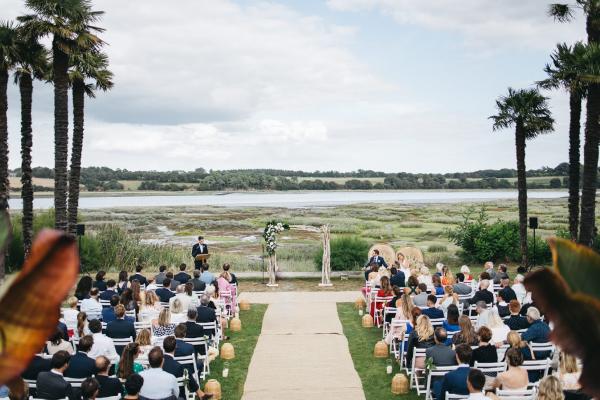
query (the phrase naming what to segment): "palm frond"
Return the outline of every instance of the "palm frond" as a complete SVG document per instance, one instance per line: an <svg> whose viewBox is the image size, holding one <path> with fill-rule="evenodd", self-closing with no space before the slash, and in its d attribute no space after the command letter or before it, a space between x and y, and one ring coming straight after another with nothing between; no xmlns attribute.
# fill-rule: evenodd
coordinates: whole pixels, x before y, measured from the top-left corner
<svg viewBox="0 0 600 400"><path fill-rule="evenodd" d="M549 16L553 17L556 21L561 22L570 22L573 18L573 12L572 7L567 4L555 3L549 5L548 14Z"/></svg>

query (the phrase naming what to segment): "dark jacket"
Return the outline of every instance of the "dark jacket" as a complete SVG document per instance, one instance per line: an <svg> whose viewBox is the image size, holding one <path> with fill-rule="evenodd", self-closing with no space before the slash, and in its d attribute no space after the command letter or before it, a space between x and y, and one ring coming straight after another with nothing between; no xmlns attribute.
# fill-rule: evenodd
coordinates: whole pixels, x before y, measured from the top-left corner
<svg viewBox="0 0 600 400"><path fill-rule="evenodd" d="M516 300L517 298L516 294L512 288L510 287L506 287L501 289L498 293L506 303L508 303L512 300Z"/></svg>
<svg viewBox="0 0 600 400"><path fill-rule="evenodd" d="M182 284L184 284L191 280L191 276L185 272L183 271L181 271L174 276L174 279L178 281Z"/></svg>
<svg viewBox="0 0 600 400"><path fill-rule="evenodd" d="M194 338L203 337L205 334L203 327L194 322L190 321L185 321L185 325L187 329L186 334L186 338Z"/></svg>
<svg viewBox="0 0 600 400"><path fill-rule="evenodd" d="M107 324L106 335L111 338L126 338L131 337L135 342L136 336L136 331L133 322L122 319L117 319Z"/></svg>
<svg viewBox="0 0 600 400"><path fill-rule="evenodd" d="M205 291L206 287L206 283L202 281L198 278L198 279L195 278L191 280L191 281L193 285L193 291Z"/></svg>
<svg viewBox="0 0 600 400"><path fill-rule="evenodd" d="M525 317L518 315L511 315L511 316L503 322L512 330L520 330L529 328L530 325L528 321Z"/></svg>
<svg viewBox="0 0 600 400"><path fill-rule="evenodd" d="M484 346L479 346L477 349L473 350L471 361L471 366L473 366L476 361L480 363L489 363L498 362L497 350L495 346L491 344Z"/></svg>
<svg viewBox="0 0 600 400"><path fill-rule="evenodd" d="M94 281L92 286L98 288L99 291L103 291L102 292L107 290L107 286L105 281L104 280L100 281Z"/></svg>
<svg viewBox="0 0 600 400"><path fill-rule="evenodd" d="M447 373L442 380L438 381L435 386L434 391L437 400L445 400L445 396L446 392L453 394L465 395L469 394L467 386L467 378L470 371L470 367L460 367L455 370Z"/></svg>
<svg viewBox="0 0 600 400"><path fill-rule="evenodd" d="M378 256L373 256L371 257L366 265L367 266L372 265L370 264L376 263L379 267L383 266L386 268L388 268L388 266L384 258L380 255Z"/></svg>
<svg viewBox="0 0 600 400"><path fill-rule="evenodd" d="M39 356L35 356L21 375L23 379L36 380L40 372L47 372L51 370L51 362L49 359L45 359Z"/></svg>
<svg viewBox="0 0 600 400"><path fill-rule="evenodd" d="M140 274L141 273L137 273L129 277L129 281L138 280L141 286L142 285L147 285L148 283L147 278Z"/></svg>
<svg viewBox="0 0 600 400"><path fill-rule="evenodd" d="M171 292L169 289L162 287L164 288L159 288L155 290L156 295L158 296L161 302L168 303L170 298L174 297L176 293Z"/></svg>
<svg viewBox="0 0 600 400"><path fill-rule="evenodd" d="M36 397L49 400L57 400L67 398L73 398L73 391L71 385L60 375L50 371L46 372L41 372L38 376L36 387Z"/></svg>
<svg viewBox="0 0 600 400"><path fill-rule="evenodd" d="M110 300L114 295L118 295L119 294L115 291L111 290L106 290L99 294L99 299L104 300Z"/></svg>
<svg viewBox="0 0 600 400"><path fill-rule="evenodd" d="M207 244L199 245L201 244L197 243L193 245L192 249L191 254L194 259L195 269L200 269L202 265L203 264L199 261L194 258L199 254L208 254L208 248Z"/></svg>
<svg viewBox="0 0 600 400"><path fill-rule="evenodd" d="M118 396L122 395L123 391L123 386L118 378L100 375L96 375L95 377L98 381L100 385L99 392L97 398L101 398L108 397Z"/></svg>
<svg viewBox="0 0 600 400"><path fill-rule="evenodd" d="M426 358L432 358L435 366L449 366L456 365L456 358L455 351L449 346L442 344L436 344L426 350Z"/></svg>
<svg viewBox="0 0 600 400"><path fill-rule="evenodd" d="M432 307L428 308L422 309L422 314L427 316L431 319L437 319L444 318L444 314L442 310L434 307Z"/></svg>
<svg viewBox="0 0 600 400"><path fill-rule="evenodd" d="M490 291L486 290L478 290L473 297L468 300L469 304L475 304L480 301L484 301L487 305L493 303L493 295Z"/></svg>
<svg viewBox="0 0 600 400"><path fill-rule="evenodd" d="M407 346L407 352L406 359L409 366L412 364L412 359L415 348L428 348L434 346L435 344L433 337L433 335L429 338L423 341L419 340L418 336L414 330L410 334L408 339Z"/></svg>
<svg viewBox="0 0 600 400"><path fill-rule="evenodd" d="M174 360L172 355L168 354L164 354L164 361L162 369L166 372L178 378L184 376L184 370L187 369L188 370L189 380L188 387L191 392L195 392L198 390L199 386L195 379L193 375L193 367L189 365L185 367L178 362ZM185 398L185 393L182 387L180 390L180 398Z"/></svg>
<svg viewBox="0 0 600 400"><path fill-rule="evenodd" d="M85 378L93 376L97 371L95 364L95 360L89 357L88 357L87 353L82 352L78 352L71 357L68 367L64 373L64 377L75 378Z"/></svg>
<svg viewBox="0 0 600 400"><path fill-rule="evenodd" d="M176 339L176 343L175 356L177 357L193 355L195 352L194 346L188 343L187 343L180 339Z"/></svg>
<svg viewBox="0 0 600 400"><path fill-rule="evenodd" d="M395 275L391 276L390 281L391 286L403 287L405 286L406 278L404 272L400 271L398 271Z"/></svg>
<svg viewBox="0 0 600 400"><path fill-rule="evenodd" d="M526 332L522 333L521 337L524 341L536 343L545 343L549 341L550 329L547 324L540 320L536 320L529 327Z"/></svg>
<svg viewBox="0 0 600 400"><path fill-rule="evenodd" d="M154 278L154 283L158 285L162 285L164 280L166 277L166 273L164 272L159 272Z"/></svg>
<svg viewBox="0 0 600 400"><path fill-rule="evenodd" d="M196 321L204 323L208 322L212 322L216 321L216 314L215 309L205 306L199 306L197 309L197 316Z"/></svg>
<svg viewBox="0 0 600 400"><path fill-rule="evenodd" d="M58 323L57 329L61 331L62 336L63 340L68 341L69 341L68 329L65 323L64 323L60 321Z"/></svg>

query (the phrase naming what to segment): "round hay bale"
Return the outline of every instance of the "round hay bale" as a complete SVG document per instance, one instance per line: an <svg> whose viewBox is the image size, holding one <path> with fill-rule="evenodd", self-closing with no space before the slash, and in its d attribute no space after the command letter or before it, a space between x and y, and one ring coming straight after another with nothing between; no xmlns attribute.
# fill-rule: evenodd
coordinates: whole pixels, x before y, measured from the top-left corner
<svg viewBox="0 0 600 400"><path fill-rule="evenodd" d="M362 297L357 298L355 302L355 307L357 310L364 309L365 309L366 305L366 303L365 299L361 296Z"/></svg>
<svg viewBox="0 0 600 400"><path fill-rule="evenodd" d="M419 248L413 247L404 247L399 249L396 253L396 258L397 260L400 253L404 255L405 259L409 261L411 266L416 266L422 264L424 261L423 253Z"/></svg>
<svg viewBox="0 0 600 400"><path fill-rule="evenodd" d="M409 390L409 382L405 374L398 373L393 377L391 385L391 390L392 394L399 395L407 394Z"/></svg>
<svg viewBox="0 0 600 400"><path fill-rule="evenodd" d="M374 349L374 357L379 358L387 358L388 354L388 347L386 343L382 340L376 343Z"/></svg>
<svg viewBox="0 0 600 400"><path fill-rule="evenodd" d="M205 394L211 394L213 395L213 399L219 400L222 398L221 387L220 383L215 379L209 379L206 383L203 391L204 391Z"/></svg>
<svg viewBox="0 0 600 400"><path fill-rule="evenodd" d="M235 318L231 319L229 327L232 332L238 332L242 330L242 324L241 320L237 317L233 317Z"/></svg>
<svg viewBox="0 0 600 400"><path fill-rule="evenodd" d="M230 360L235 358L235 353L233 345L230 343L226 343L222 345L220 353L220 358L226 360Z"/></svg>
<svg viewBox="0 0 600 400"><path fill-rule="evenodd" d="M250 310L251 307L249 302L250 301L243 299L239 301L239 306L240 310L246 311Z"/></svg>
<svg viewBox="0 0 600 400"><path fill-rule="evenodd" d="M362 318L362 327L365 328L372 328L374 324L374 322L373 317L369 314L365 314Z"/></svg>
<svg viewBox="0 0 600 400"><path fill-rule="evenodd" d="M384 258L388 266L393 266L395 259L395 254L394 250L391 246L387 244L380 243L372 246L369 251L368 255L369 259L375 254L373 252L376 248L379 252L379 255Z"/></svg>

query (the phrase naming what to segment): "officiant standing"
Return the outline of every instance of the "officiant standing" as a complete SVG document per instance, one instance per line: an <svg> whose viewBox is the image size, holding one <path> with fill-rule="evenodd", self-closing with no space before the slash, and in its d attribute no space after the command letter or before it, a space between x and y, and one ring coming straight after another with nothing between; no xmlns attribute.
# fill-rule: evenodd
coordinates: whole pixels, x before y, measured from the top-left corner
<svg viewBox="0 0 600 400"><path fill-rule="evenodd" d="M204 238L201 236L198 237L198 241L197 243L193 245L191 254L194 259L195 269L201 269L202 263L202 261L196 259L196 256L200 254L208 254L208 247L206 243L205 245Z"/></svg>

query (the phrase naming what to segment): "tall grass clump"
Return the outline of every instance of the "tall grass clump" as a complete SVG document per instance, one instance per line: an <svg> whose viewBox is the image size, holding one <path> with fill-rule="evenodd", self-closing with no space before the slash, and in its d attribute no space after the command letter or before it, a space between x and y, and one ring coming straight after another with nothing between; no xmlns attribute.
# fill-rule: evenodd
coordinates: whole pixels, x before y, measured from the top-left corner
<svg viewBox="0 0 600 400"><path fill-rule="evenodd" d="M335 271L356 270L361 268L367 258L369 247L369 243L360 237L354 236L342 236L340 237L332 238L330 242L331 258L331 269ZM321 249L316 255L314 259L316 268L320 269L322 265L323 250Z"/></svg>

